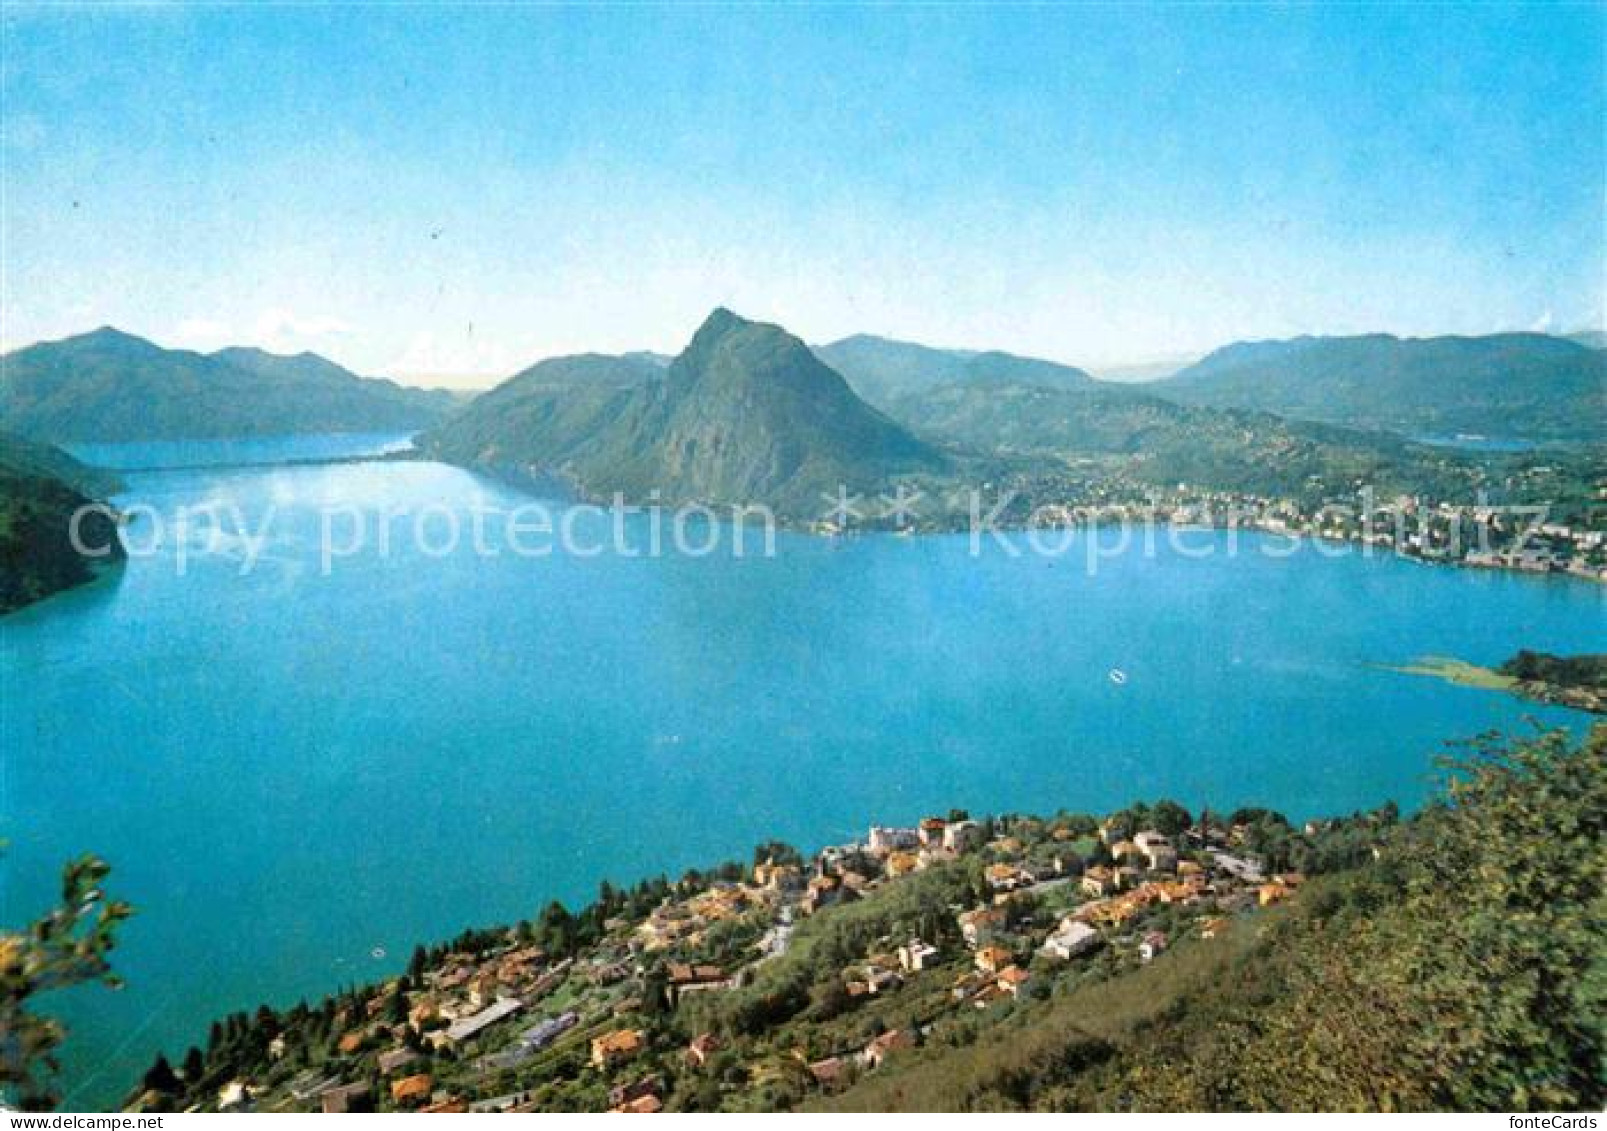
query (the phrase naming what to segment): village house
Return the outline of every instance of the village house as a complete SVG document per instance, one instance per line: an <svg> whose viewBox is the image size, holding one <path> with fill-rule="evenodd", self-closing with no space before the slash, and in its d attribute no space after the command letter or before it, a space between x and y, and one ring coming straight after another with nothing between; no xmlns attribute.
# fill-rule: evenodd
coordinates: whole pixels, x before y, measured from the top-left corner
<svg viewBox="0 0 1607 1131"><path fill-rule="evenodd" d="M1167 837L1157 831L1147 830L1134 835L1133 842L1146 860L1150 869L1168 871L1174 869L1177 863L1177 852Z"/></svg>
<svg viewBox="0 0 1607 1131"><path fill-rule="evenodd" d="M372 1089L368 1082L358 1082L335 1087L323 1092L319 1098L321 1111L325 1114L343 1114L366 1109L371 1106L370 1099Z"/></svg>
<svg viewBox="0 0 1607 1131"><path fill-rule="evenodd" d="M959 1002L963 1001L970 997L982 987L992 983L992 977L971 969L962 973L956 977L951 987L950 996L954 1001Z"/></svg>
<svg viewBox="0 0 1607 1131"><path fill-rule="evenodd" d="M628 1102L620 1106L610 1109L612 1113L641 1113L648 1114L661 1112L663 1108L662 1100L655 1094L649 1094Z"/></svg>
<svg viewBox="0 0 1607 1131"><path fill-rule="evenodd" d="M837 875L842 894L847 897L856 898L863 895L875 886L876 881L863 872L845 867Z"/></svg>
<svg viewBox="0 0 1607 1131"><path fill-rule="evenodd" d="M405 1047L398 1047L381 1052L377 1058L377 1066L380 1073L388 1076L415 1062L418 1058L418 1054L412 1049Z"/></svg>
<svg viewBox="0 0 1607 1131"><path fill-rule="evenodd" d="M424 996L413 1003L408 1013L408 1025L417 1032L421 1032L430 1023L438 1019L440 1015L438 1001L432 996Z"/></svg>
<svg viewBox="0 0 1607 1131"><path fill-rule="evenodd" d="M984 870L984 878L989 887L996 891L1011 892L1022 886L1031 883L1031 877L1014 864L1000 862L987 865Z"/></svg>
<svg viewBox="0 0 1607 1131"><path fill-rule="evenodd" d="M482 970L469 981L467 989L467 998L471 1007L476 1010L482 1009L497 999L500 994L501 984L495 973L489 970Z"/></svg>
<svg viewBox="0 0 1607 1131"><path fill-rule="evenodd" d="M974 949L980 945L992 934L1004 929L1008 921L1008 913L1003 907L989 906L962 912L958 917L962 937L968 947Z"/></svg>
<svg viewBox="0 0 1607 1131"><path fill-rule="evenodd" d="M332 1089L341 1086L342 1081L339 1076L323 1076L315 1069L310 1068L293 1077L285 1086L292 1097L298 1102L304 1102L321 1096Z"/></svg>
<svg viewBox="0 0 1607 1131"><path fill-rule="evenodd" d="M594 961L585 967L583 973L588 982L595 987L604 987L623 981L632 975L633 969L629 962L622 960L613 961ZM661 949L650 945L647 950Z"/></svg>
<svg viewBox="0 0 1607 1131"><path fill-rule="evenodd" d="M1081 878L1081 888L1084 893L1094 898L1103 898L1117 891L1116 873L1110 868L1102 865L1096 865L1086 869Z"/></svg>
<svg viewBox="0 0 1607 1131"><path fill-rule="evenodd" d="M688 900L687 905L694 917L707 923L718 922L737 917L755 906L755 902L744 888L733 884L720 883Z"/></svg>
<svg viewBox="0 0 1607 1131"><path fill-rule="evenodd" d="M1257 901L1260 906L1265 907L1282 902L1294 894L1294 889L1280 880L1276 879L1257 888Z"/></svg>
<svg viewBox="0 0 1607 1131"><path fill-rule="evenodd" d="M998 972L997 979L997 984L1013 998L1019 998L1024 987L1031 980L1031 975L1027 970L1015 965L1011 965Z"/></svg>
<svg viewBox="0 0 1607 1131"><path fill-rule="evenodd" d="M523 1002L516 998L504 997L498 999L475 1014L456 1020L441 1034L436 1034L436 1043L451 1045L461 1044L474 1038L486 1028L516 1013L523 1008Z"/></svg>
<svg viewBox="0 0 1607 1131"><path fill-rule="evenodd" d="M1098 932L1087 924L1068 917L1046 941L1038 952L1047 957L1065 961L1086 953L1099 945L1100 939Z"/></svg>
<svg viewBox="0 0 1607 1131"><path fill-rule="evenodd" d="M970 998L971 1004L977 1009L982 1010L997 1002L1001 1001L1011 996L1009 992L999 984L996 978L989 978L981 984Z"/></svg>
<svg viewBox="0 0 1607 1131"><path fill-rule="evenodd" d="M218 1106L220 1111L247 1111L251 1109L251 1094L249 1085L243 1081L235 1080L224 1085L218 1092Z"/></svg>
<svg viewBox="0 0 1607 1131"><path fill-rule="evenodd" d="M903 1029L895 1029L883 1033L871 1040L865 1047L861 1055L862 1060L866 1066L873 1069L878 1067L894 1052L915 1048L915 1039L912 1033Z"/></svg>
<svg viewBox="0 0 1607 1131"><path fill-rule="evenodd" d="M901 969L907 972L915 972L923 970L939 956L939 950L917 938L911 940L899 948L898 957Z"/></svg>
<svg viewBox="0 0 1607 1131"><path fill-rule="evenodd" d="M509 1093L474 1102L469 1105L469 1112L474 1113L503 1113L517 1111L532 1101L536 1094L534 1089L526 1089L517 1092Z"/></svg>
<svg viewBox="0 0 1607 1131"><path fill-rule="evenodd" d="M427 1073L420 1073L394 1082L391 1086L391 1098L394 1103L417 1107L426 1102L431 1095L433 1084L433 1077Z"/></svg>
<svg viewBox="0 0 1607 1131"><path fill-rule="evenodd" d="M848 1065L841 1057L833 1056L808 1064L807 1066L816 1083L823 1088L830 1090L838 1086L846 1077Z"/></svg>
<svg viewBox="0 0 1607 1131"><path fill-rule="evenodd" d="M850 997L862 997L896 989L902 982L897 973L880 965L873 961L850 971L845 971L845 987Z"/></svg>
<svg viewBox="0 0 1607 1131"><path fill-rule="evenodd" d="M611 1108L619 1109L632 1102L648 1096L659 1096L663 1089L663 1082L658 1076L648 1076L627 1084L616 1085L610 1089L608 1101Z"/></svg>
<svg viewBox="0 0 1607 1131"><path fill-rule="evenodd" d="M1135 916L1149 902L1139 893L1129 893L1127 895L1092 901L1081 906L1072 914L1078 919L1085 922L1112 925L1120 925Z"/></svg>
<svg viewBox="0 0 1607 1131"><path fill-rule="evenodd" d="M1120 862L1133 860L1141 856L1139 846L1133 841L1129 839L1123 839L1109 846L1110 854L1113 860Z"/></svg>
<svg viewBox="0 0 1607 1131"><path fill-rule="evenodd" d="M590 1047L590 1062L595 1068L606 1069L635 1057L645 1046L645 1033L640 1030L616 1030L592 1039Z"/></svg>
<svg viewBox="0 0 1607 1131"><path fill-rule="evenodd" d="M1187 903L1196 900L1202 892L1205 885L1202 877L1196 876L1186 880L1172 880L1148 882L1140 886L1136 894L1148 901L1166 904Z"/></svg>
<svg viewBox="0 0 1607 1131"><path fill-rule="evenodd" d="M873 826L869 829L868 840L869 849L873 854L882 855L895 851L912 850L919 846L920 840L918 830L913 828L906 828Z"/></svg>
<svg viewBox="0 0 1607 1131"><path fill-rule="evenodd" d="M453 991L463 986L475 975L476 967L460 960L455 964L444 969L434 978L433 983L436 988L443 991Z"/></svg>
<svg viewBox="0 0 1607 1131"><path fill-rule="evenodd" d="M975 849L982 841L982 827L971 819L951 823L946 826L943 833L943 848L958 855Z"/></svg>
<svg viewBox="0 0 1607 1131"><path fill-rule="evenodd" d="M686 1051L686 1061L689 1066L696 1069L705 1068L714 1054L722 1048L722 1042L713 1033L705 1032L693 1038Z"/></svg>
<svg viewBox="0 0 1607 1131"><path fill-rule="evenodd" d="M977 950L974 957L974 962L977 969L984 972L996 974L1004 968L1012 964L1013 956L1010 951L998 946L988 945Z"/></svg>
<svg viewBox="0 0 1607 1131"><path fill-rule="evenodd" d="M671 963L668 968L667 989L671 1004L678 1004L687 994L702 991L728 989L734 984L733 979L717 966L702 964Z"/></svg>
<svg viewBox="0 0 1607 1131"><path fill-rule="evenodd" d="M772 857L765 862L754 867L754 882L761 887L774 892L778 892L800 886L802 882L801 868L794 864L777 864Z"/></svg>
<svg viewBox="0 0 1607 1131"><path fill-rule="evenodd" d="M1146 963L1151 961L1167 947L1167 936L1161 931L1151 931L1144 935L1139 946L1139 958Z"/></svg>
<svg viewBox="0 0 1607 1131"><path fill-rule="evenodd" d="M647 918L636 930L644 950L653 951L668 947L694 934L699 928L690 911L684 906L667 901L652 910Z"/></svg>
<svg viewBox="0 0 1607 1131"><path fill-rule="evenodd" d="M897 878L914 873L920 867L920 860L917 855L906 851L893 851L887 857L885 867L886 874L890 878Z"/></svg>

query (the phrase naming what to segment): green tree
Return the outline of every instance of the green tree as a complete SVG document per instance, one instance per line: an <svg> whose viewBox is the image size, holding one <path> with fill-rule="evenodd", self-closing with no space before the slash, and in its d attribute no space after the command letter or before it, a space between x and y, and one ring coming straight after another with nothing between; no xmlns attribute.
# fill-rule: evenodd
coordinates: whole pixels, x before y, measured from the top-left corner
<svg viewBox="0 0 1607 1131"><path fill-rule="evenodd" d="M133 912L128 904L108 898L101 886L110 869L103 861L87 855L64 866L60 903L46 915L20 931L0 931L0 1090L28 1110L49 1110L59 1101L52 1080L59 1067L55 1052L66 1035L61 1022L33 1012L33 1000L42 993L95 982L115 988L122 983L112 971L107 956L114 946L117 926Z"/></svg>
<svg viewBox="0 0 1607 1131"><path fill-rule="evenodd" d="M803 862L800 852L790 844L777 840L772 840L757 845L753 852L753 863L756 866L770 861L778 865L788 865L801 866Z"/></svg>
<svg viewBox="0 0 1607 1131"><path fill-rule="evenodd" d="M164 1055L159 1054L154 1064L145 1072L141 1085L142 1091L152 1091L173 1095L181 1090L181 1082Z"/></svg>
<svg viewBox="0 0 1607 1131"><path fill-rule="evenodd" d="M387 1002L387 1021L394 1026L400 1026L406 1024L408 1017L408 1003L403 980L398 980Z"/></svg>
<svg viewBox="0 0 1607 1131"><path fill-rule="evenodd" d="M1190 827L1192 820L1190 813L1182 805L1170 800L1161 800L1152 808L1151 815L1155 829L1170 838L1180 836Z"/></svg>

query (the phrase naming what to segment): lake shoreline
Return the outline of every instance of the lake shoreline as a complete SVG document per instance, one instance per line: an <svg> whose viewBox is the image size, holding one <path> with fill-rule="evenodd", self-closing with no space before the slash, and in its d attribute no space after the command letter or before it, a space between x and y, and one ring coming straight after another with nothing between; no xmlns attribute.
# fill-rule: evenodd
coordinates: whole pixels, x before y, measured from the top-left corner
<svg viewBox="0 0 1607 1131"><path fill-rule="evenodd" d="M1544 569L1521 557L1467 555L1463 558L1417 553L1395 544L1359 534L1348 536L1291 527L1282 519L1226 522L1196 519L1187 503L1166 508L1121 504L1087 508L1042 502L1029 515L1009 514L987 524L981 512L952 512L940 518L902 524L893 521L869 520L847 524L773 514L775 530L815 537L842 539L882 535L914 538L968 534L975 538L1036 533L1121 528L1249 532L1301 542L1360 548L1362 556L1372 557L1376 551L1415 564L1547 578L1563 577L1607 587L1607 567L1594 570L1552 565ZM692 499L673 502L658 499L640 500L617 493L605 497L590 492L555 470L536 473L508 465L456 462L424 451L392 454L387 459L435 462L481 475L546 501L605 508L621 504L629 508L701 508L714 514L717 523L730 524L720 513L749 506ZM1070 521L1035 522L1035 514L1043 511L1070 516Z"/></svg>
<svg viewBox="0 0 1607 1131"><path fill-rule="evenodd" d="M1381 670L1437 679L1459 686L1482 690L1503 692L1540 704L1567 708L1595 715L1607 714L1607 701L1601 693L1589 689L1568 687L1542 680L1525 680L1505 673L1498 669L1472 664L1453 657L1437 656L1423 656L1402 665L1378 664Z"/></svg>

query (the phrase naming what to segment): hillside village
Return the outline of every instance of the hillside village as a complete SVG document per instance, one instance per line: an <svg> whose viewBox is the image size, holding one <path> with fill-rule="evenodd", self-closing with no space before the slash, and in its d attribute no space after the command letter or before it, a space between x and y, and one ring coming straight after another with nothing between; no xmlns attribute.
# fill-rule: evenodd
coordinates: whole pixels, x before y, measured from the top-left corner
<svg viewBox="0 0 1607 1131"><path fill-rule="evenodd" d="M1296 830L1262 810L1196 820L1175 804L1164 802L1095 821L1088 817L971 819L960 811L905 827L873 826L861 841L827 847L807 860L784 844L760 846L753 863L620 891L605 884L595 905L575 917L555 903L535 922L496 932L469 932L450 946L418 951L404 976L310 1006L238 1015L214 1027L208 1050L192 1049L177 1068L161 1059L131 1102L138 1110L463 1111L773 1109L832 1094L919 1045L945 1040L1006 1013L1017 1003L1164 959L1170 948L1205 946L1301 890L1300 861L1318 864L1336 837L1354 854L1394 812Z"/></svg>

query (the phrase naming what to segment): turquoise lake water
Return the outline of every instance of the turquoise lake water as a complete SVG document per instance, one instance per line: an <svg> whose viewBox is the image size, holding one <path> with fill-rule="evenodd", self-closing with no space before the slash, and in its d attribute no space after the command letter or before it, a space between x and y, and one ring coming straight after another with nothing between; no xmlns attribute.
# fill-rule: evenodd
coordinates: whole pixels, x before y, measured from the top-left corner
<svg viewBox="0 0 1607 1131"><path fill-rule="evenodd" d="M814 847L932 811L1096 810L1167 795L1192 808L1258 802L1300 817L1420 799L1441 741L1538 717L1581 727L1582 716L1375 668L1430 653L1496 663L1521 646L1561 652L1603 649L1607 589L1579 581L1440 569L1384 557L1263 556L1248 536L1238 557L1129 552L1085 572L1080 544L1062 558L971 552L967 537L779 538L777 557L479 556L468 549L437 558L404 539L320 565L318 507L340 505L351 524L390 510L516 508L530 499L461 470L424 462L135 473L119 503L148 508L129 531L137 539L202 501L237 507L253 527L272 514L255 568L241 575L250 543L232 531L190 530L181 553L172 543L103 580L0 620L0 919L13 926L48 905L64 858L91 850L113 863L112 889L138 906L115 957L128 988L69 998L68 1105L114 1103L159 1047L178 1055L222 1012L316 994L398 970L414 943L530 915L551 896L583 903L604 877L621 882L741 855L772 835ZM1226 535L1195 531L1189 543L1224 549ZM141 452L123 452L122 466L150 466Z"/></svg>

